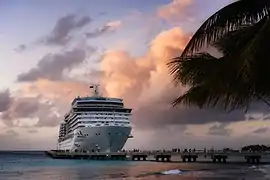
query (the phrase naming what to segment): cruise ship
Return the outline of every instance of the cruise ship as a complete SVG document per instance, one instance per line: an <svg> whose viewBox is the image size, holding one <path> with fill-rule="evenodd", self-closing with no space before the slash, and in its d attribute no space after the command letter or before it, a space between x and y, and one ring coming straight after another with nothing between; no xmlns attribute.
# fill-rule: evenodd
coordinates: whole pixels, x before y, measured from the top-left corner
<svg viewBox="0 0 270 180"><path fill-rule="evenodd" d="M57 148L58 150L73 151L107 152L116 152L121 150L125 144L128 138L132 138L131 131L132 129L130 121L131 113L132 109L124 107L123 99L117 98L110 98L101 96L99 92L99 85L93 85L89 88L93 90L93 95L88 97L78 97L73 100L71 104L71 108L69 112L65 116L63 120L60 125L58 141Z"/></svg>

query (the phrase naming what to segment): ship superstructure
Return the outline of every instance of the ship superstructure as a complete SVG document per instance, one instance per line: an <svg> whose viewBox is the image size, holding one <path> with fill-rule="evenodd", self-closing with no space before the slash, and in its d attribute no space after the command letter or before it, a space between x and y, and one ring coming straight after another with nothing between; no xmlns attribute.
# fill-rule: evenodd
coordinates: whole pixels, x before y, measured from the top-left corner
<svg viewBox="0 0 270 180"><path fill-rule="evenodd" d="M124 106L123 99L118 98L114 98L102 97L99 93L98 85L94 85L89 87L93 90L94 95L90 97L79 97L75 98L71 104L71 108L70 112L65 115L64 120L60 125L58 143L58 149L63 150L82 150L96 152L96 151L105 152L116 152L122 149L130 135L132 127L131 128L130 118L132 109L126 108Z"/></svg>

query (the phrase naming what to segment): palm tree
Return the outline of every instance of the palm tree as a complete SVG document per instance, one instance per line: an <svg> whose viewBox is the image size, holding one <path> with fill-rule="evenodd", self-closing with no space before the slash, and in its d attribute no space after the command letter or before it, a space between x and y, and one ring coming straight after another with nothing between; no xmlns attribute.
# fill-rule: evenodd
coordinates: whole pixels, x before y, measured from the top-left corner
<svg viewBox="0 0 270 180"><path fill-rule="evenodd" d="M270 8L270 0L238 0L225 7L217 12L204 22L194 35L184 50L181 56L173 59L169 62L170 71L174 78L175 83L184 85L189 87L189 90L174 101L174 106L183 103L189 105L196 105L201 108L206 107L213 107L220 106L228 110L232 110L242 108L248 109L251 102L259 100L264 102L270 106L268 102L270 97L270 78L267 77L270 72L270 20L269 16ZM200 52L200 49L206 46L214 46L223 55L220 57L216 57L206 52Z"/></svg>

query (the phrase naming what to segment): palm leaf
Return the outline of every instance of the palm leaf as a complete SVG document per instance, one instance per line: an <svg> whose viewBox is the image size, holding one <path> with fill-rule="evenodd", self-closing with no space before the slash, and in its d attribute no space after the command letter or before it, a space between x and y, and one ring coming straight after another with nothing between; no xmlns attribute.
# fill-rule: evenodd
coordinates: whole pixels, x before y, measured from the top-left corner
<svg viewBox="0 0 270 180"><path fill-rule="evenodd" d="M223 8L217 12L204 22L203 24L197 31L189 42L182 54L183 56L187 55L196 51L205 45L209 45L210 43L215 41L219 39L229 32L237 30L241 28L246 25L251 25L258 22L266 16L269 17L270 1L268 0L240 0L235 2L234 2Z"/></svg>
<svg viewBox="0 0 270 180"><path fill-rule="evenodd" d="M203 75L208 75L210 70L212 69L208 69L216 62L217 62L217 58L214 57L208 53L199 53L197 54L185 57L177 57L171 60L168 64L170 68L170 72L173 76L174 77L174 81L177 85L180 83L184 85L189 85L196 84L200 79L204 80Z"/></svg>
<svg viewBox="0 0 270 180"><path fill-rule="evenodd" d="M215 46L220 49L226 49L227 53L221 58L217 58L207 53L200 53L192 55L176 57L168 63L170 69L170 73L173 75L175 83L185 85L191 88L186 93L178 98L173 102L174 106L180 103L183 103L187 105L195 105L201 107L214 107L218 106L223 108L233 110L239 108L248 108L251 102L255 100L264 100L270 97L270 79L266 80L266 75L261 73L269 72L265 68L270 66L270 62L263 67L260 67L260 69L264 68L266 71L257 71L254 69L248 71L251 78L246 78L246 71L238 71L243 66L243 62L236 58L243 49L245 49L246 43L250 42L254 36L253 32L258 31L266 24L259 26L258 30L253 26L243 29L238 32L231 32L226 36L218 41ZM236 40L233 44L229 39ZM267 87L263 86L267 84Z"/></svg>
<svg viewBox="0 0 270 180"><path fill-rule="evenodd" d="M232 31L226 34L221 38L212 43L212 45L225 55L239 54L239 53L249 42L252 39L256 36L264 25L267 20L267 18L265 18L253 25L250 25L244 26L240 29Z"/></svg>
<svg viewBox="0 0 270 180"><path fill-rule="evenodd" d="M220 87L216 86L212 86L212 84L207 84L203 85L200 85L192 87L185 93L177 98L173 103L174 107L180 104L183 104L189 106L197 106L200 108L208 108L219 107L226 110L231 111L235 109L243 108L247 109L252 101L253 98L251 94L247 89L245 84L238 84L237 89L235 87L231 86L231 88L225 88L221 86ZM239 88L241 88L241 91L239 91Z"/></svg>
<svg viewBox="0 0 270 180"><path fill-rule="evenodd" d="M250 39L244 47L239 53L240 53L239 59L243 65L245 67L251 71L254 70L256 71L256 66L262 68L262 64L263 66L267 65L268 68L270 64L269 62L270 58L269 48L270 44L270 19L266 18L268 19L262 24L264 25L260 28L256 28L259 30L255 35L254 33L253 38L250 38ZM260 69L257 69L258 70L260 71ZM253 74L248 73L251 75Z"/></svg>
<svg viewBox="0 0 270 180"><path fill-rule="evenodd" d="M190 87L188 91L183 95L177 98L174 102L174 107L178 104L183 103L187 105L195 105L201 107L212 107L219 106L226 109L231 108L247 107L249 104L249 100L253 94L253 90L250 86L249 82L245 82L242 76L238 76L238 69L232 66L231 65L231 61L229 55L218 59L206 53L201 53L185 57L179 57L170 62L168 66L172 66L171 72L174 76L174 80L177 83L181 83Z"/></svg>

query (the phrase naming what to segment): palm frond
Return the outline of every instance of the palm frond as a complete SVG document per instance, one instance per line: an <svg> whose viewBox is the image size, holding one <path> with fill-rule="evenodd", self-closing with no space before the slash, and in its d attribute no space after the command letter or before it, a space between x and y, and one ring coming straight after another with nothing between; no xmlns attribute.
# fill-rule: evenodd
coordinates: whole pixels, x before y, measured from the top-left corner
<svg viewBox="0 0 270 180"><path fill-rule="evenodd" d="M204 75L208 75L211 67L218 59L214 57L208 53L199 53L197 54L185 57L177 57L171 60L168 64L169 68L170 68L170 72L173 76L173 80L176 84L177 85L180 83L184 85L188 85L195 84L202 79Z"/></svg>
<svg viewBox="0 0 270 180"><path fill-rule="evenodd" d="M244 26L256 23L262 19L266 16L269 17L270 5L270 0L240 0L235 2L234 2L223 8L217 12L204 22L200 28L197 31L189 42L182 54L182 56L185 56L196 51L205 45L209 45L210 43L219 39L229 32L234 31L240 29Z"/></svg>
<svg viewBox="0 0 270 180"><path fill-rule="evenodd" d="M242 85L237 87L239 88L230 87L232 88L225 88L221 86L212 86L212 84L203 84L205 85L200 85L192 87L185 93L177 98L173 103L174 108L175 107L180 104L183 104L189 106L196 106L200 108L211 108L218 107L224 109L228 111L231 111L235 109L246 108L248 108L253 99L254 99L251 92L247 89L245 84L240 84ZM241 88L241 91L238 89Z"/></svg>
<svg viewBox="0 0 270 180"><path fill-rule="evenodd" d="M219 59L214 57L209 54L205 53L196 54L188 56L175 58L175 60L170 62L172 66L171 72L174 76L174 81L183 85L190 87L188 91L184 94L176 99L173 104L175 106L181 103L188 105L195 105L201 108L206 107L213 107L218 106L227 109L233 108L232 109L249 106L249 102L252 97L253 99L254 90L249 83L245 81L243 77L238 75L238 68L231 65L231 61L230 56L225 56Z"/></svg>
<svg viewBox="0 0 270 180"><path fill-rule="evenodd" d="M254 69L253 65L256 66L260 66L261 68L262 62L264 66L266 62L269 65L270 52L269 54L270 38L270 19L267 19L263 24L262 28L258 28L259 31L255 34L254 33L253 38L250 38L250 39L244 47L240 53L239 59L241 59L244 66L247 66L250 70Z"/></svg>
<svg viewBox="0 0 270 180"><path fill-rule="evenodd" d="M224 55L240 54L239 53L239 51L245 47L254 36L259 33L261 29L264 25L268 19L266 18L265 18L253 25L248 25L238 30L232 31L228 33L221 38L212 43L213 47L214 47Z"/></svg>

